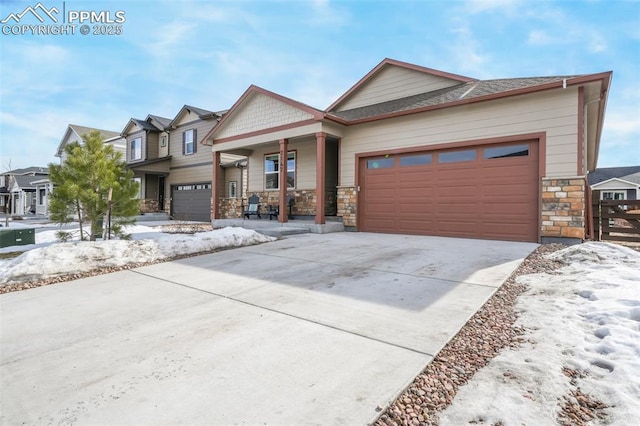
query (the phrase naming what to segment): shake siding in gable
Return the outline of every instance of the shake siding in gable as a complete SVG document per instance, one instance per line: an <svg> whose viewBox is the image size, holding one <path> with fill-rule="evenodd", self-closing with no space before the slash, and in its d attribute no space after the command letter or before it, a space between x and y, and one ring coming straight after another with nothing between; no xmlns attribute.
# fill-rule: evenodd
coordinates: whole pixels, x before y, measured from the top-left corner
<svg viewBox="0 0 640 426"><path fill-rule="evenodd" d="M226 121L216 136L219 139L252 132L307 120L313 118L312 114L282 102L269 96L261 94L253 94L250 99L246 100L241 109L242 113L237 112Z"/></svg>
<svg viewBox="0 0 640 426"><path fill-rule="evenodd" d="M462 83L450 79L396 66L387 66L349 97L345 102L341 104L337 110L341 111L374 104L436 90L460 84Z"/></svg>
<svg viewBox="0 0 640 426"><path fill-rule="evenodd" d="M355 181L355 154L360 153L391 150L395 148L419 147L481 139L541 132L546 132L546 177L562 178L576 176L578 115L578 100L577 89L570 88L564 90L525 95L426 112L347 127L341 143L341 185L353 185Z"/></svg>

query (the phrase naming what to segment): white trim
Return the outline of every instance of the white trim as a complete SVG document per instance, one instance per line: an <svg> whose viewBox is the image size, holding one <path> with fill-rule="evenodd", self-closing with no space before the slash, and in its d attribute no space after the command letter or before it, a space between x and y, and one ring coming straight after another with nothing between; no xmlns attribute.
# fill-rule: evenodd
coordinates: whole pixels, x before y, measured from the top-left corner
<svg viewBox="0 0 640 426"><path fill-rule="evenodd" d="M640 184L624 180L625 179L615 178L616 177L591 185L591 188L595 190L599 187L609 183L614 182L614 181L624 185L628 185L625 187L621 187L621 189L638 189L640 188Z"/></svg>

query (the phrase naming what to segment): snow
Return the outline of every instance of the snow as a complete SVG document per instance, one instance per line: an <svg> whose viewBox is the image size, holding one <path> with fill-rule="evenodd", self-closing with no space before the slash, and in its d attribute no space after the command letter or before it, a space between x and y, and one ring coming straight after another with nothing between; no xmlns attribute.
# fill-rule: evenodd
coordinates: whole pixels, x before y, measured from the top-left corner
<svg viewBox="0 0 640 426"><path fill-rule="evenodd" d="M505 349L483 369L478 372L468 384L460 388L451 406L440 415L441 425L455 425L468 423L517 425L524 424L555 424L563 399L571 390L570 379L562 373L563 366L585 372L587 377L577 379L581 391L608 405L606 420L594 420L592 424L635 425L640 417L640 253L621 246L605 243L584 243L555 252L550 257L566 264L552 274L536 274L520 276L519 280L530 287L518 300L517 307L521 314L517 324L528 329L526 336L527 343L517 350Z"/></svg>
<svg viewBox="0 0 640 426"><path fill-rule="evenodd" d="M46 230L36 233L36 244L30 245L8 247L3 251L26 251L17 258L0 263L0 285L41 280L74 273L81 273L103 268L124 266L132 264L159 261L182 255L209 251L220 248L237 247L273 241L275 238L242 228L230 227L212 231L192 234L169 234L161 232L159 228L137 225L126 227L125 232L131 234L133 240L113 240L90 242L74 242L57 243L55 238L56 230Z"/></svg>

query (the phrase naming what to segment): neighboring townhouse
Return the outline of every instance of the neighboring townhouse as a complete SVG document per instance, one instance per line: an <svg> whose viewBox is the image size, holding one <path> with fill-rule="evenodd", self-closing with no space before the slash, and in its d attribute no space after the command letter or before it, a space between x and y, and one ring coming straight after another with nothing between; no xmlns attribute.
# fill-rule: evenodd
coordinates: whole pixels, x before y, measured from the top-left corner
<svg viewBox="0 0 640 426"><path fill-rule="evenodd" d="M480 80L386 58L324 111L255 86L250 86L217 125L200 142L212 146L214 162L218 162L224 153L248 156L248 195L259 194L262 203L279 205L280 222L286 222L287 195L293 199L293 217L310 216L320 228L330 215L339 217L346 227L359 231L480 238L538 242L577 242L585 238L587 173L596 168L605 110L612 73ZM231 217L224 207L225 194L220 183L227 176L217 167L213 187L212 220Z"/></svg>
<svg viewBox="0 0 640 426"><path fill-rule="evenodd" d="M588 174L588 179L591 189L600 191L600 200L640 200L640 166L629 166L622 167L598 168Z"/></svg>
<svg viewBox="0 0 640 426"><path fill-rule="evenodd" d="M120 135L126 139L127 157L128 167L135 172L134 178L140 183L141 212L145 213L158 212L167 212L171 218L179 220L210 221L213 169L210 149L197 145L199 136L207 133L218 123L225 111L215 112L188 105L184 105L173 119L150 115L144 120L132 118ZM229 170L228 176L231 182L220 190L230 192L231 196L238 197L242 196L244 163L242 156L224 155L222 167Z"/></svg>
<svg viewBox="0 0 640 426"><path fill-rule="evenodd" d="M50 192L50 184L47 185L48 181L47 177L49 173L47 167L29 167L25 168L11 170L0 175L0 211L5 212L5 206L8 206L8 213L12 215L41 214L46 214L47 199Z"/></svg>

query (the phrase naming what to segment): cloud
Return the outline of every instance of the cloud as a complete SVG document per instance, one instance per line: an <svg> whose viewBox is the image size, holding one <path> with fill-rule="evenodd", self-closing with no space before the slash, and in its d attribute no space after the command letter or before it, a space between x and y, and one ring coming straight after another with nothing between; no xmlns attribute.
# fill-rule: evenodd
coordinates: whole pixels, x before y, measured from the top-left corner
<svg viewBox="0 0 640 426"><path fill-rule="evenodd" d="M474 14L497 11L498 12L505 12L514 10L518 6L523 2L520 0L468 0L465 4L465 8L469 13Z"/></svg>

